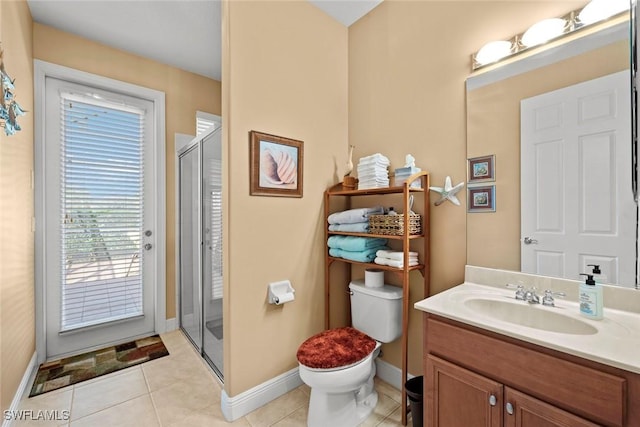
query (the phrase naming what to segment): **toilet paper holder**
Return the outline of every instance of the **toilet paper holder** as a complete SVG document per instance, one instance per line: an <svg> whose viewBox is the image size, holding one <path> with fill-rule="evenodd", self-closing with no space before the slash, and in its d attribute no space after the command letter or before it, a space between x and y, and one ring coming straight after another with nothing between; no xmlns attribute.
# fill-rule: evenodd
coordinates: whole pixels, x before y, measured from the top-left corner
<svg viewBox="0 0 640 427"><path fill-rule="evenodd" d="M268 288L268 302L271 304L280 305L295 300L295 291L292 286L290 280L284 280L282 281L269 283Z"/></svg>

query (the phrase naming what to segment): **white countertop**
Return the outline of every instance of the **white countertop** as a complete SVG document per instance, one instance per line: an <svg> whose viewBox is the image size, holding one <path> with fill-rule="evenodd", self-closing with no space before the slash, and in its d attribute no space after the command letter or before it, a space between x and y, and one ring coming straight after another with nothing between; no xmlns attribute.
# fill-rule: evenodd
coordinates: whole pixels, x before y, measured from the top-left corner
<svg viewBox="0 0 640 427"><path fill-rule="evenodd" d="M476 298L489 299L516 304L529 305L525 301L515 301L514 290L466 282L460 285L418 302L414 305L416 309L521 340L636 373L640 373L640 314L606 307L605 299L604 320L591 320L579 314L578 302L556 298L554 308L541 305L530 305L531 309L545 310L572 318L576 321L585 322L594 327L598 332L582 335L547 331L496 319L490 313L472 309L464 302Z"/></svg>

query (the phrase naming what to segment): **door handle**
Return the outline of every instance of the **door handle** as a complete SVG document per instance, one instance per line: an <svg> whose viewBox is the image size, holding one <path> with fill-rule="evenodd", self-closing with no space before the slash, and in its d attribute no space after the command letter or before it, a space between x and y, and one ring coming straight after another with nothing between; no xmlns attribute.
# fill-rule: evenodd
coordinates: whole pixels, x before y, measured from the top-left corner
<svg viewBox="0 0 640 427"><path fill-rule="evenodd" d="M524 244L528 245L533 244L537 244L538 242L538 240L529 238L530 237L524 237Z"/></svg>

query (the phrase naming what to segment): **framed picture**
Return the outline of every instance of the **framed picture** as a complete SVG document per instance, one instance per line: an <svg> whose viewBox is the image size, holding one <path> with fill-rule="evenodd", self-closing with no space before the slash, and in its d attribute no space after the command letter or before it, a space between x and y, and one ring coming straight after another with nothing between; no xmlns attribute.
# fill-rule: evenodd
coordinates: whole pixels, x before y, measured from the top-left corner
<svg viewBox="0 0 640 427"><path fill-rule="evenodd" d="M468 212L495 212L495 185L490 185L488 186L467 187L467 193L468 197L467 204L467 208Z"/></svg>
<svg viewBox="0 0 640 427"><path fill-rule="evenodd" d="M250 131L250 194L261 196L303 197L303 142L296 140L255 131Z"/></svg>
<svg viewBox="0 0 640 427"><path fill-rule="evenodd" d="M488 155L490 156L478 157L468 159L468 183L490 181L495 181L495 155Z"/></svg>

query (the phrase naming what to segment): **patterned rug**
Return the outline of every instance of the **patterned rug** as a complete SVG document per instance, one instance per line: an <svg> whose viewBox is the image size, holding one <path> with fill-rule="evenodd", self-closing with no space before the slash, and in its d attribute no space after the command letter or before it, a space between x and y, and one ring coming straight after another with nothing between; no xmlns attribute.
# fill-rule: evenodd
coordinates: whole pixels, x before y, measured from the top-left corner
<svg viewBox="0 0 640 427"><path fill-rule="evenodd" d="M40 365L29 397L31 397L90 379L165 356L170 355L161 338L157 335L152 336L86 353L49 362Z"/></svg>

